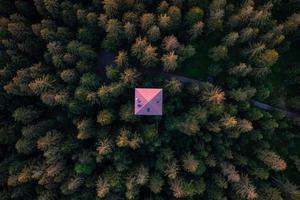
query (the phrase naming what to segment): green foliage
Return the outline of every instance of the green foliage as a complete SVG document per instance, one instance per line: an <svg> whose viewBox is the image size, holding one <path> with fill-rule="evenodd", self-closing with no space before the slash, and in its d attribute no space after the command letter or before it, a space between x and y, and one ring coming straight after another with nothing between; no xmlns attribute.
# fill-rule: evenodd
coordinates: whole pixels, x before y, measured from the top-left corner
<svg viewBox="0 0 300 200"><path fill-rule="evenodd" d="M17 108L14 112L13 115L13 116L16 121L21 122L25 124L27 124L33 121L33 120L38 118L40 113L39 111L31 107L23 107L25 106Z"/></svg>
<svg viewBox="0 0 300 200"><path fill-rule="evenodd" d="M177 61L178 63L177 59L178 61L178 56L173 53L175 52L172 52L166 55L163 55L162 59L161 59L163 63L164 69L166 71L173 71L177 68L178 64Z"/></svg>
<svg viewBox="0 0 300 200"><path fill-rule="evenodd" d="M197 21L201 21L203 17L204 13L204 11L200 8L198 7L194 7L190 9L187 14L186 17L187 22L191 25L196 23Z"/></svg>
<svg viewBox="0 0 300 200"><path fill-rule="evenodd" d="M153 25L153 27L152 25L148 31L147 30L148 37L151 42L155 42L159 40L161 35L161 33L159 27L155 25Z"/></svg>
<svg viewBox="0 0 300 200"><path fill-rule="evenodd" d="M102 125L102 126L111 124L114 118L114 117L113 113L109 110L103 110L101 111L100 111L97 117L97 122Z"/></svg>
<svg viewBox="0 0 300 200"><path fill-rule="evenodd" d="M268 49L264 51L262 55L261 55L256 59L256 63L257 61L258 65L260 65L264 67L270 67L276 63L278 59L279 56L276 50L272 49Z"/></svg>
<svg viewBox="0 0 300 200"><path fill-rule="evenodd" d="M299 13L293 11L298 8L291 2L278 1L174 0L167 1L103 0L35 0L31 1L19 0L12 1L0 0L0 191L0 199L36 199L40 200L71 199L105 199L109 200L132 199L160 200L167 199L203 199L222 200L227 199L268 200L299 199L299 139L299 120L291 120L299 110L299 61L297 41L297 32L300 24ZM139 116L134 114L134 88L163 88L163 116ZM277 105L282 108L272 112L274 108L256 101ZM293 114L282 111L287 106ZM112 56L101 56L108 51Z"/></svg>
<svg viewBox="0 0 300 200"><path fill-rule="evenodd" d="M4 15L8 15L11 14L14 10L14 6L12 1L6 0L2 0L1 3L0 9L1 13L6 14Z"/></svg>
<svg viewBox="0 0 300 200"><path fill-rule="evenodd" d="M79 174L90 175L93 171L95 168L95 164L86 164L76 163L75 166L74 171L75 169L75 172Z"/></svg>
<svg viewBox="0 0 300 200"><path fill-rule="evenodd" d="M176 95L175 94L180 92L182 87L181 81L180 83L179 81L175 79L171 79L170 81L167 81L165 86L167 91L172 95Z"/></svg>
<svg viewBox="0 0 300 200"><path fill-rule="evenodd" d="M228 54L228 50L227 47L223 46L216 46L218 47L214 47L209 50L209 56L212 60L216 61L216 62L227 58Z"/></svg>
<svg viewBox="0 0 300 200"><path fill-rule="evenodd" d="M100 85L100 81L98 77L94 74L90 73L86 73L82 75L80 79L80 85L81 85L86 88L92 90L97 89Z"/></svg>
<svg viewBox="0 0 300 200"><path fill-rule="evenodd" d="M202 176L205 172L207 168L206 169L206 165L202 162L204 161L198 160L199 163L198 166L197 170L194 174L198 176Z"/></svg>
<svg viewBox="0 0 300 200"><path fill-rule="evenodd" d="M18 153L27 154L28 154L32 153L34 149L33 145L33 141L26 138L21 138L16 142L15 147Z"/></svg>

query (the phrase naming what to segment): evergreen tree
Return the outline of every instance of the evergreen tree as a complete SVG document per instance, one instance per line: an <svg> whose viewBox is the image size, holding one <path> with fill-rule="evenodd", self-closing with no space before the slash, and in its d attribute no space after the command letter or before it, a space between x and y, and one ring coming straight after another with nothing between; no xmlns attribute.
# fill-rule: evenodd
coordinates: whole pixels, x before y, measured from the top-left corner
<svg viewBox="0 0 300 200"><path fill-rule="evenodd" d="M189 32L190 32L191 40L193 41L199 38L199 36L201 36L203 31L204 25L205 24L201 21L199 21L194 24Z"/></svg>
<svg viewBox="0 0 300 200"><path fill-rule="evenodd" d="M140 59L141 59L144 52L144 48L145 49L147 45L147 40L145 39L141 39L143 38L138 37L133 45L132 44L131 50L131 54L136 57Z"/></svg>
<svg viewBox="0 0 300 200"><path fill-rule="evenodd" d="M155 15L151 13L146 13L142 15L140 19L140 25L142 30L147 31L151 26L155 24Z"/></svg>
<svg viewBox="0 0 300 200"><path fill-rule="evenodd" d="M197 21L201 21L203 17L204 13L202 9L198 7L192 7L188 12L186 16L186 18L187 22L191 25L196 23Z"/></svg>
<svg viewBox="0 0 300 200"><path fill-rule="evenodd" d="M210 1L192 0L147 1L97 0L31 0L0 0L0 186L0 199L32 199L45 200L68 199L144 199L151 200L174 199L202 199L223 200L227 199L294 200L299 199L298 177L299 163L297 144L299 97L298 91L299 81L297 34L300 22L296 3L280 1L256 1L252 0L238 1L214 0ZM140 116L134 114L134 88L164 88L163 116Z"/></svg>
<svg viewBox="0 0 300 200"><path fill-rule="evenodd" d="M177 68L178 64L177 62L178 58L178 56L173 52L168 53L167 55L163 55L163 57L161 59L163 63L164 69L166 71L173 71Z"/></svg>
<svg viewBox="0 0 300 200"><path fill-rule="evenodd" d="M165 51L173 51L178 49L179 47L179 43L176 37L172 35L170 36L168 36L164 38L163 43L163 47Z"/></svg>
<svg viewBox="0 0 300 200"><path fill-rule="evenodd" d="M172 95L174 95L180 92L182 88L182 86L181 82L173 78L171 80L167 81L165 86L168 92Z"/></svg>
<svg viewBox="0 0 300 200"><path fill-rule="evenodd" d="M228 50L226 46L216 46L218 47L214 47L209 50L209 57L216 62L220 60L226 59L228 55Z"/></svg>
<svg viewBox="0 0 300 200"><path fill-rule="evenodd" d="M120 68L128 66L128 59L127 52L123 51L119 51L117 57L116 55L115 61L116 65Z"/></svg>
<svg viewBox="0 0 300 200"><path fill-rule="evenodd" d="M156 66L156 65L158 61L157 47L151 46L153 45L150 45L146 46L143 53L143 57L141 59L142 64L146 67L152 67Z"/></svg>
<svg viewBox="0 0 300 200"><path fill-rule="evenodd" d="M111 111L106 109L107 110L104 110L100 111L98 115L97 116L97 122L103 126L108 125L110 125L114 119L114 115Z"/></svg>
<svg viewBox="0 0 300 200"><path fill-rule="evenodd" d="M151 26L147 33L148 35L148 39L149 37L150 42L155 42L159 40L160 38L161 33L159 27L155 25L154 25L152 26Z"/></svg>
<svg viewBox="0 0 300 200"><path fill-rule="evenodd" d="M258 152L258 158L263 162L269 167L275 170L281 171L286 169L286 162L279 157L276 153L269 150L263 150Z"/></svg>

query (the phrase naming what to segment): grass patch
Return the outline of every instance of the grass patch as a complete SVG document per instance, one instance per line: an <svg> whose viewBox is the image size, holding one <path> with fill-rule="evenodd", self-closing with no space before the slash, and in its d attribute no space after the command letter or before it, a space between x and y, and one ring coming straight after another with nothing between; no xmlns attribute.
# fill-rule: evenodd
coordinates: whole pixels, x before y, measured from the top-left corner
<svg viewBox="0 0 300 200"><path fill-rule="evenodd" d="M294 96L296 91L295 88L292 87L288 85L289 80L293 80L293 77L289 77L289 75L285 73L285 70L287 70L292 67L291 66L291 65L295 65L296 63L300 63L300 58L298 54L299 52L299 48L294 44L292 44L289 50L282 53L280 53L279 58L277 62L273 67L272 65L272 73L270 76L270 81L275 91L278 89L282 88L286 91L287 91L288 96Z"/></svg>
<svg viewBox="0 0 300 200"><path fill-rule="evenodd" d="M175 71L176 73L177 74L192 78L206 80L208 76L208 71L209 67L212 62L208 56L208 50L215 45L213 40L202 40L198 42L199 43L192 45L194 46L196 50L196 54L191 58L185 61L180 68Z"/></svg>

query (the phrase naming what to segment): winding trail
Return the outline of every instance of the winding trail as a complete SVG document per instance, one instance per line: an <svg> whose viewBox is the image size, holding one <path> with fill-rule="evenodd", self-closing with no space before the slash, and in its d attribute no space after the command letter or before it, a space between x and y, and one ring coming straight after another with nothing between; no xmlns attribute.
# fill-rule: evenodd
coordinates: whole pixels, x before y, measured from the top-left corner
<svg viewBox="0 0 300 200"><path fill-rule="evenodd" d="M164 72L160 70L156 69L149 69L143 68L138 70L141 74L154 75L160 74L167 78L174 78L186 84L187 83L191 83L198 84L200 85L205 83L206 82L200 80L189 78L184 76L180 76L175 74ZM104 50L101 50L97 57L97 73L102 74L106 73L105 72L105 67L108 65L113 64L115 56L116 55L112 52ZM249 101L255 106L261 109L271 111L277 111L292 119L300 117L300 114L294 112L279 108L277 108L259 101L252 99Z"/></svg>
<svg viewBox="0 0 300 200"><path fill-rule="evenodd" d="M288 117L289 118L295 118L299 117L299 114L294 112L289 111L284 109L278 108L272 106L255 100L251 99L250 101L253 105L262 109L267 110L274 111L274 110L282 113Z"/></svg>
<svg viewBox="0 0 300 200"><path fill-rule="evenodd" d="M143 69L138 71L142 73L142 74L146 74L151 75L160 74L167 78L175 78L175 79L180 81L183 83L189 83L200 84L204 84L205 82L200 80L194 79L189 78L184 76L180 76L175 74L164 72L159 71L158 73L154 70ZM253 105L261 109L271 111L277 111L283 114L289 118L291 118L291 119L300 117L300 115L297 113L283 109L275 107L265 103L257 101L258 100L251 99L250 101L252 105Z"/></svg>

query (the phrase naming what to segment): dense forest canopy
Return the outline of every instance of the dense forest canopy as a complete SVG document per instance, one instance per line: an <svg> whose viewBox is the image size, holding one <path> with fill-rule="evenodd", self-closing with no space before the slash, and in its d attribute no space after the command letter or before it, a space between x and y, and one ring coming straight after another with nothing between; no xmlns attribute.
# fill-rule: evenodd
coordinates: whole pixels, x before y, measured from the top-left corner
<svg viewBox="0 0 300 200"><path fill-rule="evenodd" d="M300 200L300 117L300 47L300 2L295 0L111 0L0 0L0 200L16 199L61 200L127 199L164 200L170 199L241 200ZM163 116L134 116L134 89L136 88L163 88ZM276 110L264 110L253 101L280 108ZM281 110L295 113L292 118Z"/></svg>

